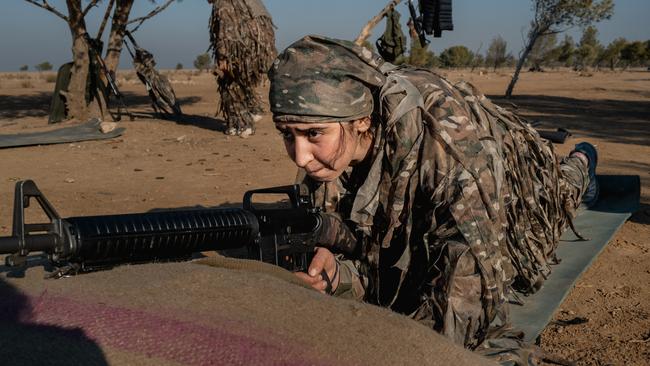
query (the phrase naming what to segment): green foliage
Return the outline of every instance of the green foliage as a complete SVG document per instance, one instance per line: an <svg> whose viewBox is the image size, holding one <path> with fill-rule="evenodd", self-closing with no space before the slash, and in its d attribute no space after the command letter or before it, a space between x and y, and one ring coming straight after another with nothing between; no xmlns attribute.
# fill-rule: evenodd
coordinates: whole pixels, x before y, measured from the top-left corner
<svg viewBox="0 0 650 366"><path fill-rule="evenodd" d="M53 66L47 61L43 62L34 66L37 71L47 71L52 70Z"/></svg>
<svg viewBox="0 0 650 366"><path fill-rule="evenodd" d="M584 29L577 51L576 49L577 58L577 62L576 66L581 69L585 69L594 64L602 48L602 46L597 38L597 32L596 28L592 26L589 26Z"/></svg>
<svg viewBox="0 0 650 366"><path fill-rule="evenodd" d="M181 63L177 63L176 67L174 68L177 70L182 70L183 68L183 64Z"/></svg>
<svg viewBox="0 0 650 366"><path fill-rule="evenodd" d="M506 58L505 65L507 67L514 67L517 65L518 59L513 56L512 54L508 54Z"/></svg>
<svg viewBox="0 0 650 366"><path fill-rule="evenodd" d="M212 67L212 62L211 57L208 53L205 53L198 55L194 61L194 67L199 70L203 70L207 71L208 70Z"/></svg>
<svg viewBox="0 0 650 366"><path fill-rule="evenodd" d="M556 50L557 56L557 60L565 66L572 66L574 61L575 49L575 44L572 37L566 34L563 42L559 45L557 51Z"/></svg>
<svg viewBox="0 0 650 366"><path fill-rule="evenodd" d="M556 47L557 39L556 34L550 34L546 35L543 35L538 38L530 52L528 59L532 69L538 70L556 60L559 52Z"/></svg>
<svg viewBox="0 0 650 366"><path fill-rule="evenodd" d="M613 0L532 0L532 4L534 15L528 35L528 39L522 52L515 71L506 91L505 96L509 98L512 94L513 90L518 78L521 68L526 61L531 50L534 46L540 36L556 33L560 33L574 26L578 26L585 27L595 22L611 18L614 7Z"/></svg>
<svg viewBox="0 0 650 366"><path fill-rule="evenodd" d="M485 59L483 55L479 53L472 52L472 56L473 60L471 66L473 71L475 68L484 66L486 63Z"/></svg>
<svg viewBox="0 0 650 366"><path fill-rule="evenodd" d="M607 65L612 71L617 66L621 59L621 52L627 44L626 38L618 38L613 41L605 48L603 48L601 52L598 56L597 65Z"/></svg>
<svg viewBox="0 0 650 366"><path fill-rule="evenodd" d="M533 26L531 30L539 34L538 35L562 32L564 28L577 26L582 27L586 27L595 22L611 18L613 13L614 5L613 0L603 0L599 1L593 0L533 0L533 9L535 12L535 17L533 21Z"/></svg>
<svg viewBox="0 0 650 366"><path fill-rule="evenodd" d="M650 57L647 53L647 42L636 41L626 44L621 50L621 59L629 66L638 66L643 64Z"/></svg>
<svg viewBox="0 0 650 366"><path fill-rule="evenodd" d="M507 42L499 35L492 40L489 46L486 54L485 61L486 65L492 66L494 70L500 67L505 63L507 56Z"/></svg>
<svg viewBox="0 0 650 366"><path fill-rule="evenodd" d="M440 62L441 66L446 67L466 67L471 65L472 61L472 54L468 48L464 46L453 46L446 49L440 54Z"/></svg>
<svg viewBox="0 0 650 366"><path fill-rule="evenodd" d="M429 68L434 67L438 65L438 61L433 52L429 51L427 47L422 47L418 38L411 38L411 46L409 55L405 62L414 66Z"/></svg>
<svg viewBox="0 0 650 366"><path fill-rule="evenodd" d="M19 69L19 71L28 71L29 67L29 66L25 64L26 65L22 65Z"/></svg>

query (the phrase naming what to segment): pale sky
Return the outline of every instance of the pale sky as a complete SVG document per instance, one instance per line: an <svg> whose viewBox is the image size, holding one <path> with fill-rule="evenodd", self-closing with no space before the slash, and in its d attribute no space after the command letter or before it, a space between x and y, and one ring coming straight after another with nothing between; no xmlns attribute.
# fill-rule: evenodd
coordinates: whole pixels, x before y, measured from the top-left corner
<svg viewBox="0 0 650 366"><path fill-rule="evenodd" d="M0 15L0 71L16 71L21 65L27 64L32 71L34 65L47 60L56 67L71 60L70 41L70 32L63 20L22 0L5 0ZM276 41L279 51L305 34L317 34L346 39L354 39L367 21L384 7L388 0L263 0L277 25ZM455 45L464 45L475 51L482 45L480 53L484 53L493 37L500 35L507 41L509 50L516 55L522 46L522 39L532 16L530 0L453 0L453 18L455 30L451 32L443 32L443 38L433 39L430 47L437 54L446 48ZM156 17L147 21L135 35L141 46L153 53L160 68L172 68L179 62L186 68L191 68L196 55L206 51L209 45L208 22L210 15L210 5L204 0L185 0L172 5ZM606 44L618 37L624 37L629 40L650 40L650 26L648 22L650 11L650 0L615 0L615 13L611 20L596 24L601 42ZM103 13L103 7L92 10L86 18L91 35L95 34ZM137 0L130 18L142 16L155 7L149 1ZM66 9L64 0L49 0L51 4L64 13ZM131 68L131 63L128 54L124 51L120 68ZM404 21L408 15L408 10L404 0L398 7ZM383 24L375 29L371 40L375 40L383 31ZM577 41L580 37L580 30L576 29L569 32Z"/></svg>

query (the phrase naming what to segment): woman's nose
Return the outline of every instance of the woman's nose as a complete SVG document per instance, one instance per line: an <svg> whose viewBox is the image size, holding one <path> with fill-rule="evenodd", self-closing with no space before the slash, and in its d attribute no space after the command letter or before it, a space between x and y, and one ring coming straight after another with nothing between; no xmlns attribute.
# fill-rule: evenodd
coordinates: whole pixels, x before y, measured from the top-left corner
<svg viewBox="0 0 650 366"><path fill-rule="evenodd" d="M297 166L303 169L309 162L313 160L313 156L311 152L309 142L304 139L300 137L296 137L294 144L294 161Z"/></svg>

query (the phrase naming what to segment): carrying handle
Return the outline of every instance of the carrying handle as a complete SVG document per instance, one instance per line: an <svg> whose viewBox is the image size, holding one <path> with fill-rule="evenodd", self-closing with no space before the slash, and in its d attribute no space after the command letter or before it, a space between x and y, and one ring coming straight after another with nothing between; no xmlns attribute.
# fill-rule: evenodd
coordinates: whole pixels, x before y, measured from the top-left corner
<svg viewBox="0 0 650 366"><path fill-rule="evenodd" d="M291 207L294 209L298 208L311 209L312 207L311 200L308 194L304 193L307 188L298 184L293 185L290 185L252 190L245 192L243 199L243 209L253 212L262 211L255 208L252 199L254 195L267 194L279 194L287 196L291 203Z"/></svg>

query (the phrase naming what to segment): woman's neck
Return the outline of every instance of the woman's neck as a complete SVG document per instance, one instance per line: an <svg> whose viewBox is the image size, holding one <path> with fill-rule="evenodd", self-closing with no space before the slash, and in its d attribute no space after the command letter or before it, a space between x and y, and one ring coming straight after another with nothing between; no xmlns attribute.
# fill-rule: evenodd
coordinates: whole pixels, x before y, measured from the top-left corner
<svg viewBox="0 0 650 366"><path fill-rule="evenodd" d="M363 163L370 160L372 156L372 149L373 145L374 137L370 136L361 136L352 160L350 163L350 166L355 166Z"/></svg>

